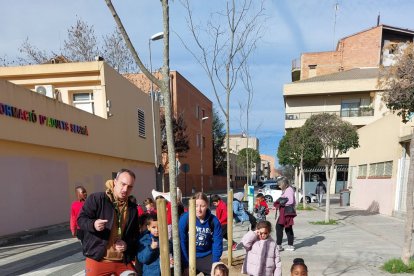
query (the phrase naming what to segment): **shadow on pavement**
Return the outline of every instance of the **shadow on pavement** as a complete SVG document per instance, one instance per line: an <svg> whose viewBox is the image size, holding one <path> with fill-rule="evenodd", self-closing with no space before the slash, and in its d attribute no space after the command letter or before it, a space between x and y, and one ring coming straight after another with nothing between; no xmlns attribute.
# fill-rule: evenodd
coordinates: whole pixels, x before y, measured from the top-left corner
<svg viewBox="0 0 414 276"><path fill-rule="evenodd" d="M304 247L310 247L317 244L325 239L325 237L321 236L316 236L301 240L299 243L295 243L295 247L296 249Z"/></svg>
<svg viewBox="0 0 414 276"><path fill-rule="evenodd" d="M368 208L366 209L368 210L357 210L343 211L336 213L339 215L344 217L340 219L343 220L351 217L360 216L370 216L379 214L379 203L376 201L372 201L372 202Z"/></svg>

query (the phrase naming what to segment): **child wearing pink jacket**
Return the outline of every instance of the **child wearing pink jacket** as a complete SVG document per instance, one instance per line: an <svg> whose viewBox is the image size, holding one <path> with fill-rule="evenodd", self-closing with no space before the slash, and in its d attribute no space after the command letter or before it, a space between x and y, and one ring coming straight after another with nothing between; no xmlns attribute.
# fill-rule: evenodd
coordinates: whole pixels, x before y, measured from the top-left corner
<svg viewBox="0 0 414 276"><path fill-rule="evenodd" d="M241 242L246 250L246 254L241 273L256 276L281 276L282 272L280 256L280 253L276 245L276 243L270 235L271 229L271 223L268 221L262 221L257 223L256 230L247 232L242 239Z"/></svg>

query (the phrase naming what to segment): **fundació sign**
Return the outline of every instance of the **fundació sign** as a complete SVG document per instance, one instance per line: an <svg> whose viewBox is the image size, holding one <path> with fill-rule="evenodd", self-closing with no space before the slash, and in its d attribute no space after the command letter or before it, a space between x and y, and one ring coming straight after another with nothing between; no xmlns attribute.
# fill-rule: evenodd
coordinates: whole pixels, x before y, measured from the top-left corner
<svg viewBox="0 0 414 276"><path fill-rule="evenodd" d="M23 120L28 122L37 123L53 128L59 129L72 132L72 133L84 135L88 136L88 131L87 126L80 126L76 124L70 123L65 121L42 115L37 115L34 110L29 111L6 104L0 103L0 115L8 116L14 118Z"/></svg>

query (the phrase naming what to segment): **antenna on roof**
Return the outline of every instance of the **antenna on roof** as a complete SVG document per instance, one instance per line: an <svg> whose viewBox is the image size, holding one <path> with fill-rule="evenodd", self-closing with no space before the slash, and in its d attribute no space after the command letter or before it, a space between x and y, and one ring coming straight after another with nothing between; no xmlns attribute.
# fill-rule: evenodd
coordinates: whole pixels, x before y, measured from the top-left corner
<svg viewBox="0 0 414 276"><path fill-rule="evenodd" d="M339 9L339 5L338 0L337 0L335 6L334 20L333 33L333 51L335 51L335 39L336 29L336 25L337 13Z"/></svg>
<svg viewBox="0 0 414 276"><path fill-rule="evenodd" d="M379 11L377 18L377 26L381 25L380 24L380 13Z"/></svg>

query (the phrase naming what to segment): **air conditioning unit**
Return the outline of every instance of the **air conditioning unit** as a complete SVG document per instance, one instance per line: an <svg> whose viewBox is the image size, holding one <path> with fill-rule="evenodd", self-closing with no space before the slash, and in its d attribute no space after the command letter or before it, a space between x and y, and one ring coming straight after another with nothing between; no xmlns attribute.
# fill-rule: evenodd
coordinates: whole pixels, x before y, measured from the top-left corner
<svg viewBox="0 0 414 276"><path fill-rule="evenodd" d="M52 85L36 85L35 88L35 92L51 98L54 98L55 92L54 86Z"/></svg>

